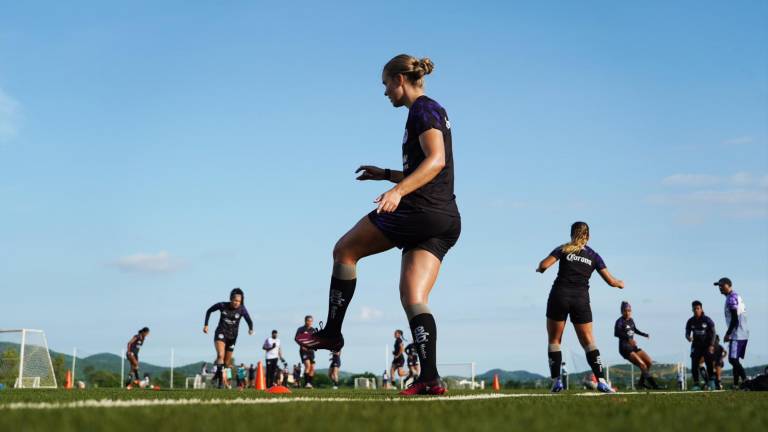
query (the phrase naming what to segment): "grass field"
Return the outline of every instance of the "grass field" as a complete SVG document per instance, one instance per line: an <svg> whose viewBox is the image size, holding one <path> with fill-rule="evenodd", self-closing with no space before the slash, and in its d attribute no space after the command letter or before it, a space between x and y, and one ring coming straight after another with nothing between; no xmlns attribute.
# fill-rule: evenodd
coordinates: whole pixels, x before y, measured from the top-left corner
<svg viewBox="0 0 768 432"><path fill-rule="evenodd" d="M81 391L51 390L5 390L0 392L0 431L143 431L172 430L177 432L199 430L240 431L266 430L315 431L333 430L378 431L406 430L411 431L504 431L509 430L550 431L641 430L701 432L725 430L736 424L740 430L766 430L768 426L768 394L741 392L655 393L633 393L610 395L587 394L580 392L552 396L546 393L503 392L499 395L488 392L455 391L447 398L397 398L390 391L298 390L289 395L273 396L254 391L180 390L155 391L142 390L94 389Z"/></svg>

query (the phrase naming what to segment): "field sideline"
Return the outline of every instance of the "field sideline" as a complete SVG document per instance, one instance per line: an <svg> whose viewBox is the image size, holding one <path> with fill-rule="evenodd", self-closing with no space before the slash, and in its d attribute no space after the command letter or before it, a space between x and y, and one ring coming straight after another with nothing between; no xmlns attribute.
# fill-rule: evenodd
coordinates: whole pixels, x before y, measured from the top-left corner
<svg viewBox="0 0 768 432"><path fill-rule="evenodd" d="M7 390L0 392L0 430L41 431L46 430L69 431L87 430L134 431L138 429L186 431L195 430L250 431L255 430L362 430L379 431L402 430L416 431L427 430L533 430L550 431L554 428L566 428L570 431L607 429L628 431L653 429L703 432L717 430L737 418L741 430L764 430L768 425L768 394L741 392L689 392L623 393L608 395L578 391L557 395L541 392L506 391L501 393L460 391L451 392L449 397L397 398L393 392L340 390L296 390L292 395L274 396L254 391L184 390L150 390L91 389L82 391L48 390Z"/></svg>

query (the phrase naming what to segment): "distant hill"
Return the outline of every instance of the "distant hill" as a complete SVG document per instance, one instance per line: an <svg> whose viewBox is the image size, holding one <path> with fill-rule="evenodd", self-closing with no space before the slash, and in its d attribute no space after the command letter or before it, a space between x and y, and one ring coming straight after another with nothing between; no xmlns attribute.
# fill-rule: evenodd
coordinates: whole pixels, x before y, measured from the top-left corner
<svg viewBox="0 0 768 432"><path fill-rule="evenodd" d="M504 383L510 381L525 383L533 383L542 380L547 380L550 378L537 374L522 370L512 371L507 371L500 369L492 369L484 373L476 376L476 379L480 381L493 382L494 375L498 374L500 382Z"/></svg>

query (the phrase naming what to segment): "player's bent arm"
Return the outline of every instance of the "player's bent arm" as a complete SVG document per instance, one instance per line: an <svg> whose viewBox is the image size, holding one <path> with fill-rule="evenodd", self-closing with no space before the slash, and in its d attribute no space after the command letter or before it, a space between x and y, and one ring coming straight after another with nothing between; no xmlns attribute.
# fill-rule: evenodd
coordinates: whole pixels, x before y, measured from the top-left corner
<svg viewBox="0 0 768 432"><path fill-rule="evenodd" d="M623 289L624 287L624 282L620 280L614 278L612 274L606 269L608 268L603 268L598 271L600 275L606 283L612 287Z"/></svg>
<svg viewBox="0 0 768 432"><path fill-rule="evenodd" d="M557 262L557 258L553 256L548 256L543 260L541 261L536 271L540 273L544 273L546 270Z"/></svg>
<svg viewBox="0 0 768 432"><path fill-rule="evenodd" d="M411 174L401 180L391 189L378 197L375 201L378 205L377 212L393 212L398 206L402 198L424 186L437 176L446 165L445 146L442 133L439 129L430 129L419 135L420 145L426 157Z"/></svg>

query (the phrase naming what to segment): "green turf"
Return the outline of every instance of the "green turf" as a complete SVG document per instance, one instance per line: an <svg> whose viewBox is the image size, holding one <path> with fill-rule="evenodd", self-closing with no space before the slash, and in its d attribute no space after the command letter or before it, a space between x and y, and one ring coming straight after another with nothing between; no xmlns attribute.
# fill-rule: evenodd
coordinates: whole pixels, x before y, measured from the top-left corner
<svg viewBox="0 0 768 432"><path fill-rule="evenodd" d="M519 430L551 432L555 430L576 431L684 431L688 432L721 431L737 425L740 430L766 430L768 426L768 394L736 392L624 395L603 395L595 397L584 397L571 394L552 397L529 397L483 400L420 402L392 402L393 392L362 391L298 390L288 397L328 398L333 397L369 399L361 402L299 402L283 404L131 407L127 408L86 408L41 410L19 409L0 409L0 431L66 431L99 430L141 432L163 430L182 432L197 430L237 431L275 431L279 430L304 431L388 431L397 430L420 431L496 431ZM95 389L86 391L42 390L7 390L0 392L0 408L16 402L65 402L100 399L120 400L141 399L225 399L274 397L255 391L178 390L166 391ZM465 391L450 394L478 394Z"/></svg>

